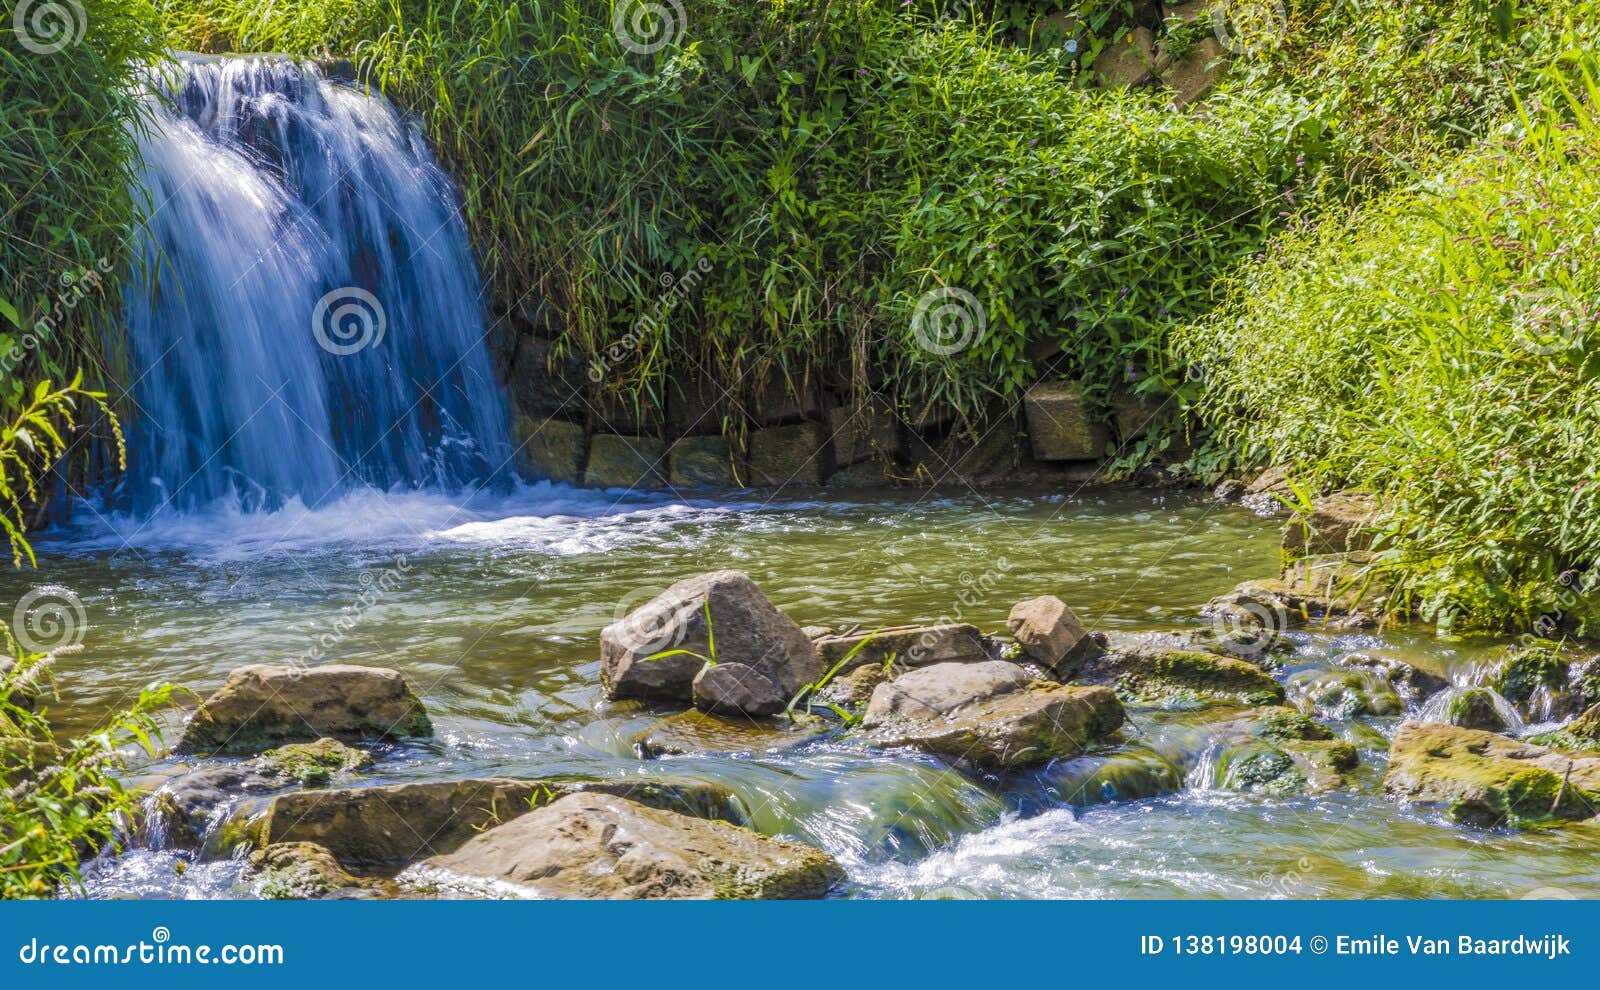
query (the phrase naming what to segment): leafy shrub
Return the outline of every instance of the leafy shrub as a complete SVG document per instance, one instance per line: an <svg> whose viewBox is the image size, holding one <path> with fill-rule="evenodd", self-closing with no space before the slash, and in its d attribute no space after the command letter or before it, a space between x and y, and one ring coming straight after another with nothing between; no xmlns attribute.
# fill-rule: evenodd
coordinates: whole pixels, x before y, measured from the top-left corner
<svg viewBox="0 0 1600 990"><path fill-rule="evenodd" d="M1292 233L1232 280L1226 305L1176 339L1179 353L1204 368L1208 387L1203 410L1242 463L1284 463L1313 488L1354 487L1377 493L1383 505L1378 568L1397 578L1399 598L1448 626L1459 613L1476 623L1529 625L1553 613L1580 629L1593 605L1584 598L1600 546L1600 449L1600 361L1591 327L1600 308L1600 172L1600 123L1594 115L1596 84L1587 77L1582 90L1519 116L1504 137L1462 158L1444 177Z"/></svg>

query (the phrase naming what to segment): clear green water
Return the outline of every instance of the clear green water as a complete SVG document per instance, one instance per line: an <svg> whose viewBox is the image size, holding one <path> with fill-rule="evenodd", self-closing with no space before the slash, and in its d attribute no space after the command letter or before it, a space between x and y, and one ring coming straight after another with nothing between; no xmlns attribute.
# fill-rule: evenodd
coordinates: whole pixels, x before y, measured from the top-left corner
<svg viewBox="0 0 1600 990"><path fill-rule="evenodd" d="M1430 811L1397 807L1379 797L1385 735L1397 717L1337 726L1362 744L1363 766L1347 791L1287 801L1222 792L1206 787L1206 717L1134 716L1140 742L1187 772L1189 785L1169 795L1096 804L1107 795L1082 792L1072 764L1002 782L963 776L927 758L877 753L837 740L777 755L636 759L629 740L661 713L603 700L597 684L597 630L682 576L725 566L746 570L778 605L803 624L875 626L960 619L996 631L1015 600L1051 592L1069 601L1093 628L1121 633L1199 628L1198 606L1242 580L1270 575L1276 566L1276 523L1202 498L1147 492L1046 496L1019 494L688 503L642 500L539 486L473 505L429 495L358 495L327 509L247 516L223 511L135 522L81 512L77 528L42 541L40 573L84 603L83 651L63 656L58 672L66 725L81 729L144 683L162 680L207 693L235 666L320 655L326 660L398 667L421 692L439 730L437 741L385 749L368 779L376 782L480 776L671 771L723 782L735 790L763 830L801 837L835 853L850 873L843 897L1495 897L1600 895L1600 825L1523 835L1463 830ZM247 897L234 862L198 863L179 873L177 854L140 849L94 871L90 896ZM1383 653L1444 674L1465 669L1492 643L1443 642L1423 633L1332 634L1296 633L1298 653L1282 676L1303 680L1349 652ZM17 599L39 586L38 576L7 576L1 592ZM143 772L168 774L179 766L161 760Z"/></svg>

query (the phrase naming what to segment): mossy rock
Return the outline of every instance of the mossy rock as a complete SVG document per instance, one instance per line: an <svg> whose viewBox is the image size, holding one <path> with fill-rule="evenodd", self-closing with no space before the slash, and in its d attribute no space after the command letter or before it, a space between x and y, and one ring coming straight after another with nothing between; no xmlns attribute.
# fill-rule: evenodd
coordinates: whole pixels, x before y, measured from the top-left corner
<svg viewBox="0 0 1600 990"><path fill-rule="evenodd" d="M370 754L330 738L325 737L314 742L289 744L262 753L256 762L259 769L265 774L294 780L307 787L328 785L335 776L365 769L373 763Z"/></svg>
<svg viewBox="0 0 1600 990"><path fill-rule="evenodd" d="M1321 671L1307 671L1293 679L1291 685L1299 705L1314 711L1317 716L1342 723L1364 715L1391 716L1404 712L1404 703L1381 675L1366 671Z"/></svg>
<svg viewBox="0 0 1600 990"><path fill-rule="evenodd" d="M1126 703L1173 709L1199 708L1217 704L1256 706L1282 704L1285 699L1284 687L1256 665L1228 657L1197 651L1141 645L1113 650L1086 662L1080 675L1085 681L1111 683Z"/></svg>
<svg viewBox="0 0 1600 990"><path fill-rule="evenodd" d="M1263 712L1250 732L1253 737L1262 741L1323 740L1333 739L1331 730L1302 713L1290 708L1280 707Z"/></svg>
<svg viewBox="0 0 1600 990"><path fill-rule="evenodd" d="M1451 698L1448 711L1448 720L1452 725L1494 732L1505 732L1509 727L1509 723L1498 709L1494 693L1482 688L1468 688Z"/></svg>
<svg viewBox="0 0 1600 990"><path fill-rule="evenodd" d="M255 874L255 890L261 898L272 900L322 898L341 890L360 887L362 882L345 871L327 848L311 842L290 842L270 845L251 854L248 860L247 870Z"/></svg>
<svg viewBox="0 0 1600 990"><path fill-rule="evenodd" d="M1442 806L1453 821L1479 827L1542 827L1593 817L1600 806L1600 758L1569 754L1496 734L1439 723L1406 722L1396 731L1384 784L1388 798Z"/></svg>
<svg viewBox="0 0 1600 990"><path fill-rule="evenodd" d="M1292 756L1276 747L1258 742L1249 742L1226 748L1218 760L1217 781L1221 787L1231 790L1283 796L1305 793L1309 781Z"/></svg>
<svg viewBox="0 0 1600 990"><path fill-rule="evenodd" d="M1496 677L1495 686L1501 695L1515 705L1526 705L1541 687L1556 691L1564 690L1568 683L1569 666L1554 650L1542 647L1534 647L1517 651L1503 662Z"/></svg>

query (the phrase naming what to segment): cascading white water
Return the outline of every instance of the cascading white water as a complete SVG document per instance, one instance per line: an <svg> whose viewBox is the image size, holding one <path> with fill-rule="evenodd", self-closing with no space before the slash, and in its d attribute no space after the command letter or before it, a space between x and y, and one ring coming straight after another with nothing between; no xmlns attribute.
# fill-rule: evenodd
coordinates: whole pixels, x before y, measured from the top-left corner
<svg viewBox="0 0 1600 990"><path fill-rule="evenodd" d="M420 132L380 96L324 77L315 67L275 57L219 58L186 55L151 80L154 126L138 137L144 160L141 191L151 216L135 248L148 274L127 286L126 343L138 413L130 425L130 468L122 498L135 509L190 508L231 498L247 509L274 508L295 499L313 507L353 487L448 487L510 476L507 410L488 355L482 291L451 182L436 163Z"/></svg>

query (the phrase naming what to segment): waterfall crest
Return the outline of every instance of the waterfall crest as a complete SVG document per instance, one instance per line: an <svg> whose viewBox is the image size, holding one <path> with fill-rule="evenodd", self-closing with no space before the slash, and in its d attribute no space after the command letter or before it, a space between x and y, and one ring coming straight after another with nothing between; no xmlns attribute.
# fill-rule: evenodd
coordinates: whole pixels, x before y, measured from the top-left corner
<svg viewBox="0 0 1600 990"><path fill-rule="evenodd" d="M295 499L313 507L354 488L450 488L511 478L507 412L488 354L484 300L455 191L417 128L380 95L325 78L316 67L277 57L214 58L184 54L150 80L153 125L138 136L144 159L141 189L150 218L133 247L147 276L134 278L126 289L126 353L137 408L130 424L130 466L121 499L136 510L187 509L229 498L248 510L273 509Z"/></svg>

